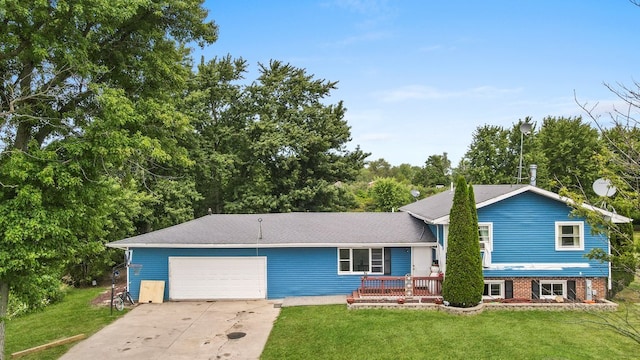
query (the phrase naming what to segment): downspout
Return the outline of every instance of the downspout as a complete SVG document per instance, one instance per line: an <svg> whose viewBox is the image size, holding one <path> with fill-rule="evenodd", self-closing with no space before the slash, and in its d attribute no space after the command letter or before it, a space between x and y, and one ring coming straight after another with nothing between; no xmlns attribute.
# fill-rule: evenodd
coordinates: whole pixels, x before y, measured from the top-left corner
<svg viewBox="0 0 640 360"><path fill-rule="evenodd" d="M435 225L436 231L436 256L439 263L440 265L441 261L441 255L440 234L439 227L436 223ZM426 221L427 220L423 220L425 224L429 225L428 224ZM437 259L432 259L432 263L435 260Z"/></svg>
<svg viewBox="0 0 640 360"><path fill-rule="evenodd" d="M608 290L611 291L612 289L612 270L611 261L608 261ZM607 235L608 253L608 258L611 259L611 246L610 237L608 236Z"/></svg>
<svg viewBox="0 0 640 360"><path fill-rule="evenodd" d="M437 256L438 265L440 265L440 259L441 255L440 246L440 235L439 228L436 224L436 242L437 240L436 249L436 258ZM432 264L433 262L433 260L437 260L436 259L432 259Z"/></svg>
<svg viewBox="0 0 640 360"><path fill-rule="evenodd" d="M130 292L130 286L131 282L130 275L130 266L133 256L133 250L131 250L128 246L125 251L125 260L126 278L126 282L125 291Z"/></svg>

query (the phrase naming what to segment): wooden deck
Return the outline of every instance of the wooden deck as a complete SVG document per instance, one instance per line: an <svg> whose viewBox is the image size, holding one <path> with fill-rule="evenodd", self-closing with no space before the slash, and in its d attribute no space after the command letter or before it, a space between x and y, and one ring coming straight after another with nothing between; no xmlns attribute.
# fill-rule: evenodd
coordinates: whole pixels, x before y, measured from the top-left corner
<svg viewBox="0 0 640 360"><path fill-rule="evenodd" d="M407 275L402 277L396 276L363 276L361 279L361 285L357 291L358 297L432 297L436 298L442 296L442 282L443 278L441 276L433 277L423 277Z"/></svg>

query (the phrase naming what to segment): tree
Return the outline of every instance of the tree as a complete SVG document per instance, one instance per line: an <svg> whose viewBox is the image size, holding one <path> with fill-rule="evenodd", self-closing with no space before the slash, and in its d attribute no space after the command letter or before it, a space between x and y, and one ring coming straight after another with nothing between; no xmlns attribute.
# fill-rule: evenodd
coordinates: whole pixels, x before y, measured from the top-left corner
<svg viewBox="0 0 640 360"><path fill-rule="evenodd" d="M374 211L391 212L413 201L411 193L411 187L399 182L393 178L380 178L375 180L370 189L371 197L373 200Z"/></svg>
<svg viewBox="0 0 640 360"><path fill-rule="evenodd" d="M486 184L507 184L519 182L527 183L528 166L535 163L538 167L536 183L538 187L557 192L562 187L577 187L581 184L590 184L597 178L594 156L602 151L602 147L598 137L598 131L582 121L581 117L569 118L545 117L539 131L536 130L536 124L527 116L524 120L520 120L509 129L487 125L478 127L474 133L473 141L456 170L456 174L462 175L471 182ZM532 130L527 134L521 133L520 126L525 122L532 125ZM524 161L520 164L520 152Z"/></svg>
<svg viewBox="0 0 640 360"><path fill-rule="evenodd" d="M110 237L132 232L134 219L143 214L141 204L151 199L153 193L144 194L152 178L165 169L188 166L191 162L178 144L179 137L190 131L188 119L176 112L174 99L179 98L189 72L186 43L196 42L202 45L214 42L218 32L214 23L205 21L206 13L199 0L167 1L132 0L115 4L106 0L50 1L4 0L0 16L0 164L3 170L0 174L0 360L4 357L4 318L10 293L34 306L41 305L48 289L54 288L65 266L94 255Z"/></svg>
<svg viewBox="0 0 640 360"><path fill-rule="evenodd" d="M419 184L426 187L434 187L437 185L443 185L447 186L451 181L451 162L448 158L448 154L445 152L441 155L435 154L428 157L422 170L417 173L418 176L414 177L413 181L415 184Z"/></svg>
<svg viewBox="0 0 640 360"><path fill-rule="evenodd" d="M215 58L207 62L201 62L196 73L190 79L189 92L181 109L192 118L195 134L185 146L189 148L190 158L194 160L193 176L197 190L202 196L195 206L195 213L203 215L210 209L215 213L225 213L225 203L236 200L238 194L237 189L247 179L240 172L243 168L244 157L249 159L250 142L246 129L252 117L242 105L246 96L245 88L241 83L247 71L247 62L243 59L226 56L222 58Z"/></svg>
<svg viewBox="0 0 640 360"><path fill-rule="evenodd" d="M511 133L500 126L486 125L478 127L474 132L472 143L463 158L459 167L458 172L470 181L475 183L484 184L507 184L514 183L517 169L517 165L514 167L517 152L516 152L509 140L509 134Z"/></svg>
<svg viewBox="0 0 640 360"><path fill-rule="evenodd" d="M269 65L260 64L260 75L258 79L238 92L229 88L223 93L237 99L230 108L223 107L202 116L202 134L212 134L219 128L227 134L220 137L220 146L205 138L200 142L207 145L202 156L213 164L221 164L219 178L229 182L221 184L216 196L222 196L216 206L222 202L222 211L229 213L309 211L343 211L353 206L353 197L339 184L356 178L368 155L358 148L353 151L346 150L346 144L350 139L350 129L344 118L345 111L342 102L328 106L322 102L336 86L335 82L315 79L304 70L278 61L271 61ZM221 84L199 89L203 91L209 91L225 86ZM241 66L235 64L235 71L242 72ZM202 108L211 109L211 105L207 104ZM208 79L214 84L216 79Z"/></svg>
<svg viewBox="0 0 640 360"><path fill-rule="evenodd" d="M457 181L452 206L449 217L450 221L446 262L446 273L442 290L444 300L448 301L451 305L459 307L472 307L481 302L484 284L481 262L477 218L475 211L475 201L472 187L468 187L463 177L459 177Z"/></svg>
<svg viewBox="0 0 640 360"><path fill-rule="evenodd" d="M392 177L391 168L392 168L391 164L384 159L380 158L376 160L368 161L366 167L368 174L369 179L381 178Z"/></svg>
<svg viewBox="0 0 640 360"><path fill-rule="evenodd" d="M411 165L406 163L399 164L401 165L391 167L390 175L397 180L402 183L408 184L412 184L414 179L418 178L417 174L421 171L420 167Z"/></svg>
<svg viewBox="0 0 640 360"><path fill-rule="evenodd" d="M597 167L594 156L602 152L602 147L599 138L598 130L583 122L582 117L566 118L546 117L543 121L541 129L537 136L539 150L543 155L538 163L546 170L538 174L538 179L542 186L557 193L561 187L570 188L578 188L583 185L586 190L597 178ZM587 190L592 195L593 191Z"/></svg>
<svg viewBox="0 0 640 360"><path fill-rule="evenodd" d="M591 195L590 189L574 188L562 192L577 204L585 203L592 204L632 216L637 220L637 211L640 207L640 141L637 115L640 108L640 83L635 82L631 88L623 85L614 86L606 84L607 88L620 99L623 105L609 113L609 123L595 113L596 107L583 102L578 104L600 131L601 136L604 143L600 153L594 157L599 177L607 178L617 190L613 198L600 198ZM640 244L634 241L630 224L613 224L607 219L576 207L574 211L586 217L592 228L609 235L611 244L611 255L601 251L593 251L588 255L594 259L611 262L613 275L615 278L614 291L618 291L628 281L639 276L637 256L640 252ZM640 331L637 327L637 322L628 316L630 311L635 311L635 304L630 304L632 309L609 314L591 313L597 325L607 327L640 343ZM619 306L624 307L626 302L621 301Z"/></svg>

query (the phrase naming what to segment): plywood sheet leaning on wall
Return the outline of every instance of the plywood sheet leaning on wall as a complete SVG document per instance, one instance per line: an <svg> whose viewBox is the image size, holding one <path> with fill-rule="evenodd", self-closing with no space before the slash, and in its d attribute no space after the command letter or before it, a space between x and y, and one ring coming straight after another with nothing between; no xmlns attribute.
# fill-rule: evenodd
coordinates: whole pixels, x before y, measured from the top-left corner
<svg viewBox="0 0 640 360"><path fill-rule="evenodd" d="M145 280L141 280L140 290L139 303L163 303L165 283L165 281Z"/></svg>

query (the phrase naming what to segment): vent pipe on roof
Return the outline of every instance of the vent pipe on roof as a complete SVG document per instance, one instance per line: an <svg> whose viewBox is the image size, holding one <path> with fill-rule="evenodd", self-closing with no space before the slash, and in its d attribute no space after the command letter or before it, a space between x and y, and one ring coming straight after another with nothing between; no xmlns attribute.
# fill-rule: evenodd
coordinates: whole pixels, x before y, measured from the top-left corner
<svg viewBox="0 0 640 360"><path fill-rule="evenodd" d="M535 186L536 186L537 180L537 165L533 164L531 164L530 167L530 185Z"/></svg>

